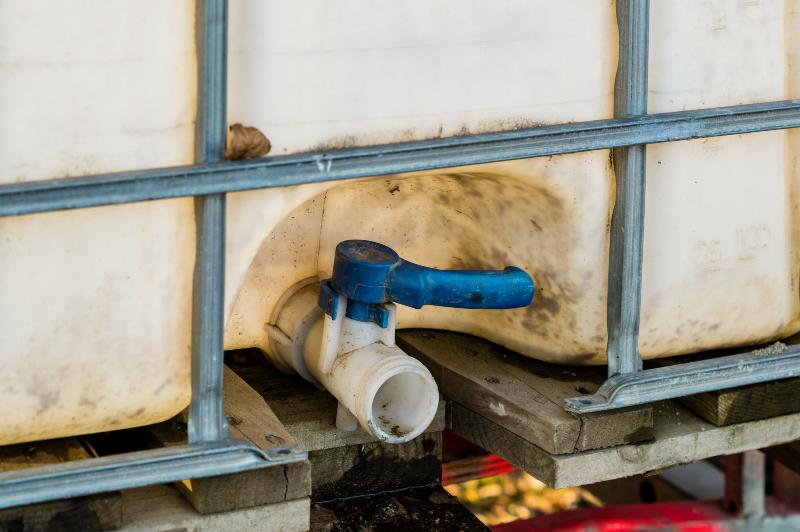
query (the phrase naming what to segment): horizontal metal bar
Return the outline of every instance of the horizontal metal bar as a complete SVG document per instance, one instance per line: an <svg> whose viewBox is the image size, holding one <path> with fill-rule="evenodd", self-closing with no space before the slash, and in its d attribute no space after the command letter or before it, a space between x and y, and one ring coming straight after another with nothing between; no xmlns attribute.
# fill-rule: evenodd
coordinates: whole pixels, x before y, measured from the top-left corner
<svg viewBox="0 0 800 532"><path fill-rule="evenodd" d="M758 350L742 354L711 358L698 361L667 366L631 373L617 375L606 380L594 394L566 399L564 404L567 411L581 414L638 405L710 391L731 388L800 376L800 346L791 346L781 353L765 355L765 350Z"/></svg>
<svg viewBox="0 0 800 532"><path fill-rule="evenodd" d="M0 474L0 508L4 508L155 484L234 473L247 470L291 463L307 459L307 452L299 447L287 447L271 449L266 452L248 443L234 440L227 440L198 444L190 444L62 463Z"/></svg>
<svg viewBox="0 0 800 532"><path fill-rule="evenodd" d="M545 126L511 131L316 153L273 157L241 162L227 162L135 171L0 186L0 216L5 216L151 200L257 189L398 173L635 145L789 128L800 126L800 100L786 101Z"/></svg>

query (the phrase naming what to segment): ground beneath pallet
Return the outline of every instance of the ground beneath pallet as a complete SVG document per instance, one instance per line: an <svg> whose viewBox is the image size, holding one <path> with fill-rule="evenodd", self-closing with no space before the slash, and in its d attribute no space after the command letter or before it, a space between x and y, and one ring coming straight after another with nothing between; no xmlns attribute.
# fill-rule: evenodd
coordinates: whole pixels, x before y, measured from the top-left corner
<svg viewBox="0 0 800 532"><path fill-rule="evenodd" d="M383 532L419 530L432 531L459 531L468 532L489 530L475 516L440 486L436 486L391 493L312 505L311 514L311 530L315 532L358 532L378 531Z"/></svg>

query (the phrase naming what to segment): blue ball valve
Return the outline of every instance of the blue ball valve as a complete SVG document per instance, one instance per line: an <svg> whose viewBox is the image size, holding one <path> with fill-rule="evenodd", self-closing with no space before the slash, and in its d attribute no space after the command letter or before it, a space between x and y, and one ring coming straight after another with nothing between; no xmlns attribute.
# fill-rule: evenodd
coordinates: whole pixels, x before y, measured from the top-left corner
<svg viewBox="0 0 800 532"><path fill-rule="evenodd" d="M335 320L339 295L348 298L346 317L360 321L370 321L387 328L389 316L384 304L392 302L416 308L426 305L475 309L507 309L527 306L532 302L535 290L531 277L522 269L511 266L501 270L442 270L421 266L403 259L392 249L382 244L365 240L346 240L336 246L332 278L321 282L319 306Z"/></svg>

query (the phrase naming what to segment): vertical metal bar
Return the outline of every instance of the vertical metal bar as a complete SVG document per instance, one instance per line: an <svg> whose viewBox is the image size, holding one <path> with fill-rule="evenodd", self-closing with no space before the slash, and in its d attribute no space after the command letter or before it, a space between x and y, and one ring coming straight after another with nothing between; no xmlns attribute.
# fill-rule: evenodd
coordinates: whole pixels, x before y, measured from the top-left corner
<svg viewBox="0 0 800 532"><path fill-rule="evenodd" d="M616 200L611 223L607 318L608 336L608 376L641 370L642 363L638 348L642 270L642 243L643 239L646 149L643 144L613 150L613 156L616 179ZM649 0L617 0L617 16L619 31L619 61L615 86L614 115L618 117L642 115L647 113L648 42Z"/></svg>
<svg viewBox="0 0 800 532"><path fill-rule="evenodd" d="M188 437L190 443L208 442L227 438L227 425L223 407L222 382L224 309L224 267L226 198L224 194L213 194L195 198L196 236L196 259L193 290L192 345L192 402L189 408ZM227 38L228 6L227 0L196 0L196 29L198 68L198 96L195 157L198 163L223 160L226 134Z"/></svg>

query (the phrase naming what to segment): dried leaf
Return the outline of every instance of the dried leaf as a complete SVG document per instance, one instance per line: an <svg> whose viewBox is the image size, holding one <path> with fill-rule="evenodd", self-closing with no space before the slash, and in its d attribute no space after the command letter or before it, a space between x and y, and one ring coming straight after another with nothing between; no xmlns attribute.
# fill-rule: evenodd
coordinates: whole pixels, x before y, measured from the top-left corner
<svg viewBox="0 0 800 532"><path fill-rule="evenodd" d="M268 154L271 148L271 144L268 138L260 131L256 127L245 126L240 123L236 123L228 127L228 133L226 142L225 159L230 160L236 160L247 159L264 156Z"/></svg>

